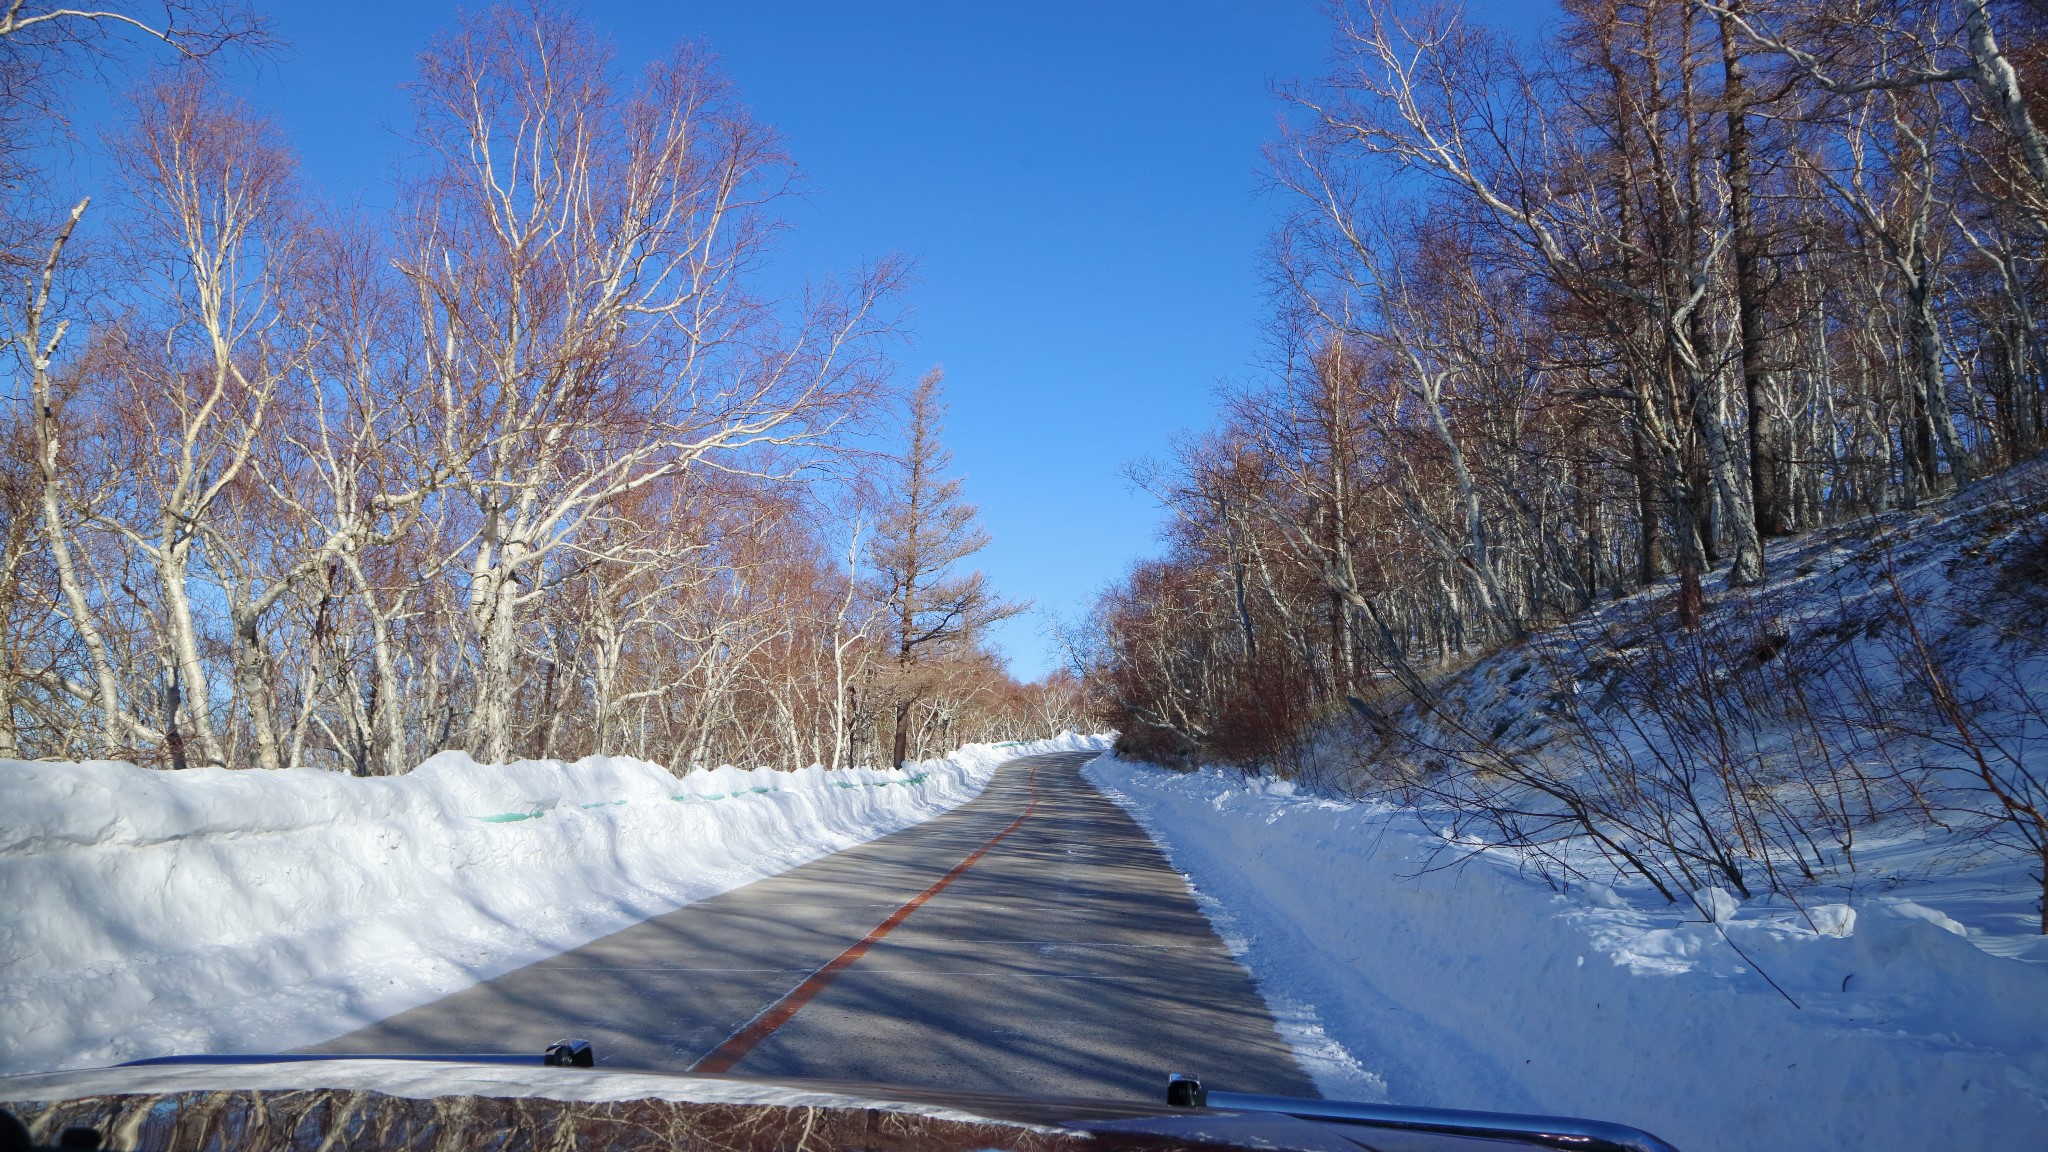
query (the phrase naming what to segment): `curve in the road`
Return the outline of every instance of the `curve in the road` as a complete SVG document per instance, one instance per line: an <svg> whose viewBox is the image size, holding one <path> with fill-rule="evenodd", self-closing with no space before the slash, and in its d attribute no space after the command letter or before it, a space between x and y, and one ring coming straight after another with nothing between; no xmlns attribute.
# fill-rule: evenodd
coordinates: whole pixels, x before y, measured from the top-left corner
<svg viewBox="0 0 2048 1152"><path fill-rule="evenodd" d="M1003 764L980 797L930 821L669 913L318 1046L324 1052L534 1051L565 1035L588 1036L604 1065L900 1084L957 1090L1157 1098L1167 1071L1192 1071L1241 1091L1315 1096L1248 977L1216 937L1182 881L1139 827L1078 774L1089 753L1028 757Z"/></svg>

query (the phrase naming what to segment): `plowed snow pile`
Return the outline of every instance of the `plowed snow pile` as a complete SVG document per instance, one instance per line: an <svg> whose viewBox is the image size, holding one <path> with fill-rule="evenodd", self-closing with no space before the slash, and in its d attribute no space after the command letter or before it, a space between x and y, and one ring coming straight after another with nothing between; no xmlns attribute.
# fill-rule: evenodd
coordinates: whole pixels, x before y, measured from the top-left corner
<svg viewBox="0 0 2048 1152"><path fill-rule="evenodd" d="M1893 512L1772 545L1770 584L1736 592L1714 585L1698 632L1676 626L1672 584L1610 603L1434 680L1427 708L1396 692L1354 705L1359 723L1333 726L1285 780L1214 768L1184 774L1103 757L1086 772L1151 831L1258 979L1283 1029L1326 1094L1406 1104L1579 1115L1641 1126L1688 1150L2048 1148L2048 938L2040 934L2040 829L2001 804L1997 789L2031 813L2048 793L2048 464L2038 461L1916 512ZM1605 849L1573 817L1600 811ZM1736 832L1726 813L1738 803L1759 816Z"/></svg>
<svg viewBox="0 0 2048 1152"><path fill-rule="evenodd" d="M1070 736L1024 745L977 745L906 770L700 770L679 778L658 765L619 756L481 766L460 753L442 753L402 778L358 779L317 770L152 772L122 763L0 762L0 1074L94 1065L175 1052L278 1051L318 1041L686 904L930 818L977 795L1000 762L1035 752L1102 748L1099 738Z"/></svg>
<svg viewBox="0 0 2048 1152"><path fill-rule="evenodd" d="M1219 931L1246 965L1324 1096L1416 1105L1575 1115L1641 1126L1685 1150L1896 1150L2038 1148L2048 1127L2048 966L1994 955L1974 945L1948 917L1903 896L1860 901L1845 936L1816 932L1786 908L1740 906L1719 926L1667 907L1652 894L1601 887L1558 892L1493 854L1447 868L1440 841L1404 808L1299 795L1291 784L1215 769L1183 774L1102 757L1085 774L1135 816L1188 879ZM1727 943L1730 939L1800 1002L1794 1010Z"/></svg>

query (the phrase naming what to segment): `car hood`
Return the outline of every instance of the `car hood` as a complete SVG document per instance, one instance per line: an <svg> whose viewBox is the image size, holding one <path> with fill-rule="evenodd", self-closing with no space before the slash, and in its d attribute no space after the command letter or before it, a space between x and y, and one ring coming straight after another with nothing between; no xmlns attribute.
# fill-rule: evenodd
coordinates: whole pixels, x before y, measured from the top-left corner
<svg viewBox="0 0 2048 1152"><path fill-rule="evenodd" d="M895 1086L616 1070L354 1058L247 1064L167 1064L58 1072L0 1079L0 1105L23 1119L39 1144L53 1143L65 1127L95 1127L111 1149L282 1149L486 1148L508 1152L572 1147L587 1152L668 1149L890 1148L910 1152L996 1148L1114 1152L1125 1149L1379 1150L1383 1152L1498 1152L1518 1145L1469 1136L1322 1122L1277 1113L1183 1108L1133 1101L972 1093Z"/></svg>

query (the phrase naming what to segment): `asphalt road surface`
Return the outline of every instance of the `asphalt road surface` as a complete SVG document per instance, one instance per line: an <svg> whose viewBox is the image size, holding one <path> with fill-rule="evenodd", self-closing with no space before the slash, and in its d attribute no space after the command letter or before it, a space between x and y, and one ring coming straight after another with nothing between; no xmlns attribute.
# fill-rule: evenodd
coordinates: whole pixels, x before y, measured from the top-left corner
<svg viewBox="0 0 2048 1152"><path fill-rule="evenodd" d="M1025 757L1001 766L981 797L930 821L661 916L310 1049L332 1053L533 1051L565 1036L590 1039L603 1066L884 1083L947 1089L1158 1100L1168 1071L1190 1071L1215 1086L1238 1091L1316 1096L1244 971L1231 959L1175 873L1139 827L1078 775L1091 753Z"/></svg>

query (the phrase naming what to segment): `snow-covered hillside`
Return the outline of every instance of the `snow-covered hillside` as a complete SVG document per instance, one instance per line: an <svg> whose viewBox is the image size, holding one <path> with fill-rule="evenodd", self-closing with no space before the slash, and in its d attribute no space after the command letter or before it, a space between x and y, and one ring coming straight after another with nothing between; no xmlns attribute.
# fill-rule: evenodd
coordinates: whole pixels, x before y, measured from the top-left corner
<svg viewBox="0 0 2048 1152"><path fill-rule="evenodd" d="M443 753L402 778L360 779L315 770L151 772L123 763L0 762L0 1074L84 1066L175 1052L278 1051L326 1038L669 910L926 819L977 795L999 762L1032 752L1101 748L1100 738L1069 736L1025 745L976 745L908 770L712 770L677 777L657 765L622 757L480 766L461 753Z"/></svg>
<svg viewBox="0 0 2048 1152"><path fill-rule="evenodd" d="M1757 589L1710 588L1699 630L1677 626L1674 582L1623 599L1446 673L1404 677L1411 689L1356 703L1357 716L1328 730L1292 780L1261 780L1216 767L1186 775L1105 759L1089 770L1159 838L1241 950L1326 1092L1417 1104L1575 1113L1643 1126L1688 1149L2037 1147L2048 1128L2048 938L2040 934L2048 781L2048 470L2038 461L1917 511L1893 512L1772 546L1770 582Z"/></svg>
<svg viewBox="0 0 2048 1152"><path fill-rule="evenodd" d="M1514 845L1520 864L1559 880L1662 884L1663 895L1686 902L1705 887L1785 897L1800 907L1908 891L1940 906L1986 950L2048 961L2042 918L2048 839L2048 467L2039 461L1918 512L1894 512L1773 546L1770 582L1752 590L1713 589L1697 632L1675 626L1673 581L1507 647L1432 685L1427 707L1407 702L1376 737L1326 743L1327 781L1343 792L1414 800L1438 830L1465 846Z"/></svg>

